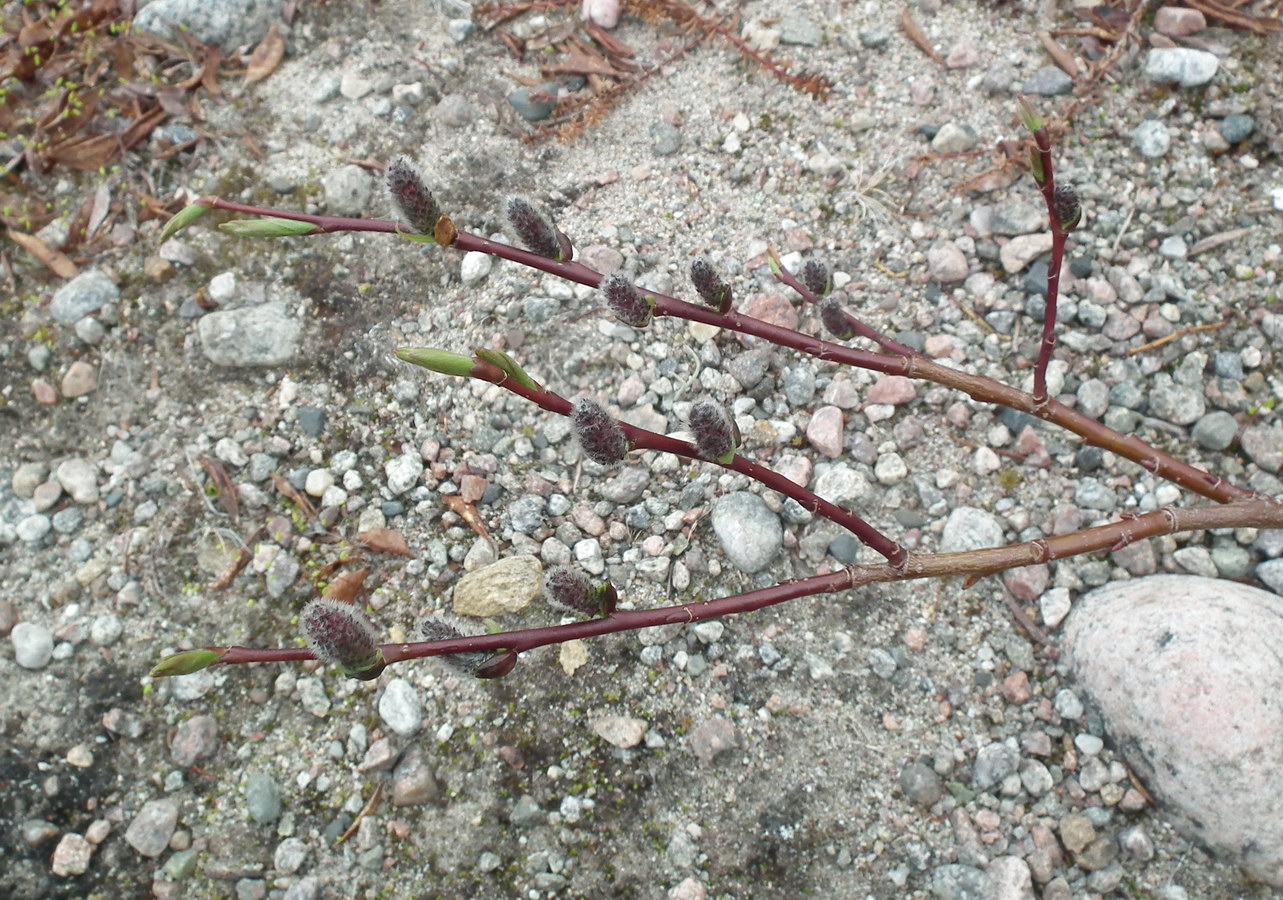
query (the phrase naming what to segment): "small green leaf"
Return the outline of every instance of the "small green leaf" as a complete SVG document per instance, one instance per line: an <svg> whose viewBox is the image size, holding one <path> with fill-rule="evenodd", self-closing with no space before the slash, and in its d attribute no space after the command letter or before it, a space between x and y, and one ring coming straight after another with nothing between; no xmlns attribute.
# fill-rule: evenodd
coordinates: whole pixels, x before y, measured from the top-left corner
<svg viewBox="0 0 1283 900"><path fill-rule="evenodd" d="M1045 122L1026 98L1021 97L1019 102L1020 104L1020 117L1023 124L1030 132L1037 132L1045 127Z"/></svg>
<svg viewBox="0 0 1283 900"><path fill-rule="evenodd" d="M433 235L423 235L403 230L398 226L396 234L404 239L412 242L437 246L437 241Z"/></svg>
<svg viewBox="0 0 1283 900"><path fill-rule="evenodd" d="M199 649L177 653L164 659L154 667L149 674L154 678L187 675L204 669L220 660L226 651L221 650Z"/></svg>
<svg viewBox="0 0 1283 900"><path fill-rule="evenodd" d="M199 219L208 211L209 207L199 204L190 204L173 216L166 224L159 238L159 242L164 242Z"/></svg>
<svg viewBox="0 0 1283 900"><path fill-rule="evenodd" d="M1039 150L1036 148L1030 150L1030 172L1036 183L1041 186L1045 183L1046 179L1041 157Z"/></svg>
<svg viewBox="0 0 1283 900"><path fill-rule="evenodd" d="M498 368L522 386L530 390L542 391L542 387L536 382L507 354L501 351L484 348L479 348L474 351L474 356L478 359L491 364Z"/></svg>
<svg viewBox="0 0 1283 900"><path fill-rule="evenodd" d="M366 663L356 666L339 665L343 674L351 678L366 681L374 680L385 670L386 664L381 650L376 650L373 658Z"/></svg>
<svg viewBox="0 0 1283 900"><path fill-rule="evenodd" d="M235 220L219 225L220 230L242 237L287 237L308 235L321 232L319 226L309 222L271 217L255 219Z"/></svg>
<svg viewBox="0 0 1283 900"><path fill-rule="evenodd" d="M397 357L406 362L423 367L441 374L464 377L472 377L475 362L472 358L442 350L427 348L401 348L396 351Z"/></svg>

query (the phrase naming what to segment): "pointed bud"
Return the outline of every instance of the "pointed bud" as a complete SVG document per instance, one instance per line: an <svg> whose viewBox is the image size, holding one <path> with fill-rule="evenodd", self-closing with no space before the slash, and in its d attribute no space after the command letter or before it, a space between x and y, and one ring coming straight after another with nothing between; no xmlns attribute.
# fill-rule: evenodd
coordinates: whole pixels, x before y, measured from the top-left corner
<svg viewBox="0 0 1283 900"><path fill-rule="evenodd" d="M1036 183L1040 186L1044 185L1046 178L1041 155L1038 149L1035 147L1030 149L1030 172Z"/></svg>
<svg viewBox="0 0 1283 900"><path fill-rule="evenodd" d="M565 566L558 566L549 570L545 576L545 595L548 603L555 608L592 617L607 617L614 611L617 601L617 592L609 581L594 583L582 571Z"/></svg>
<svg viewBox="0 0 1283 900"><path fill-rule="evenodd" d="M612 418L602 406L587 398L579 398L572 407L571 420L577 438L585 454L599 464L609 466L623 461L629 449L629 443L619 423Z"/></svg>
<svg viewBox="0 0 1283 900"><path fill-rule="evenodd" d="M532 204L520 197L509 198L507 206L507 215L513 230L522 244L530 251L544 257L560 261L566 259L560 238L560 234L552 225Z"/></svg>
<svg viewBox="0 0 1283 900"><path fill-rule="evenodd" d="M486 652L465 652L437 656L441 661L467 674L476 676L479 670L492 659L493 654ZM466 636L458 629L439 617L433 616L425 619L420 623L419 630L422 641L440 641L462 638Z"/></svg>
<svg viewBox="0 0 1283 900"><path fill-rule="evenodd" d="M1069 185L1060 184L1056 186L1053 192L1053 206L1062 231L1067 233L1072 231L1080 224L1082 211L1079 199L1075 189Z"/></svg>
<svg viewBox="0 0 1283 900"><path fill-rule="evenodd" d="M273 217L265 217L256 219L233 220L219 225L221 231L243 237L282 237L303 236L322 232L320 227L312 223L296 220Z"/></svg>
<svg viewBox="0 0 1283 900"><path fill-rule="evenodd" d="M187 206L174 215L166 224L159 238L159 242L164 242L199 219L208 211L210 207L196 203Z"/></svg>
<svg viewBox="0 0 1283 900"><path fill-rule="evenodd" d="M723 281L707 258L701 256L692 261L690 272L691 281L697 293L706 305L724 315L730 310L732 303L732 292L730 287Z"/></svg>
<svg viewBox="0 0 1283 900"><path fill-rule="evenodd" d="M484 663L475 670L475 677L482 679L496 679L504 677L515 668L520 654L513 650L504 650L492 656Z"/></svg>
<svg viewBox="0 0 1283 900"><path fill-rule="evenodd" d="M616 273L609 276L601 283L600 288L605 296L607 304L613 314L621 321L633 327L646 327L651 320L653 312L653 300L637 289L630 278L622 273Z"/></svg>
<svg viewBox="0 0 1283 900"><path fill-rule="evenodd" d="M323 598L310 601L300 615L300 624L310 649L317 658L325 662L337 665L349 676L370 680L381 672L384 666L374 627L362 610L351 604Z"/></svg>
<svg viewBox="0 0 1283 900"><path fill-rule="evenodd" d="M826 330L834 337L840 340L850 340L856 333L848 317L835 297L830 296L823 301L820 308L822 322Z"/></svg>
<svg viewBox="0 0 1283 900"><path fill-rule="evenodd" d="M734 422L720 405L710 400L700 400L691 407L689 415L689 423L695 439L695 443L702 457L727 465L733 460L739 441L738 429Z"/></svg>
<svg viewBox="0 0 1283 900"><path fill-rule="evenodd" d="M442 214L437 202L428 190L418 169L407 159L403 157L390 164L386 173L387 187L394 206L410 227L419 234L432 235Z"/></svg>
<svg viewBox="0 0 1283 900"><path fill-rule="evenodd" d="M806 262L803 268L801 281L811 293L820 298L830 293L833 287L832 283L831 270L828 264L819 260L811 259Z"/></svg>
<svg viewBox="0 0 1283 900"><path fill-rule="evenodd" d="M1019 112L1022 123L1031 133L1036 132L1045 127L1045 122L1026 98L1022 96L1018 99L1020 108Z"/></svg>
<svg viewBox="0 0 1283 900"><path fill-rule="evenodd" d="M217 662L221 659L225 652L221 650L199 649L177 653L167 657L153 667L149 674L154 678L187 675L201 670Z"/></svg>
<svg viewBox="0 0 1283 900"><path fill-rule="evenodd" d="M542 391L542 387L529 376L512 357L502 351L484 348L479 348L473 351L475 358L488 363L496 367L518 384L530 390Z"/></svg>
<svg viewBox="0 0 1283 900"><path fill-rule="evenodd" d="M473 377L477 364L474 359L447 351L429 348L398 348L396 352L397 357L403 361L420 366L441 374L463 377Z"/></svg>

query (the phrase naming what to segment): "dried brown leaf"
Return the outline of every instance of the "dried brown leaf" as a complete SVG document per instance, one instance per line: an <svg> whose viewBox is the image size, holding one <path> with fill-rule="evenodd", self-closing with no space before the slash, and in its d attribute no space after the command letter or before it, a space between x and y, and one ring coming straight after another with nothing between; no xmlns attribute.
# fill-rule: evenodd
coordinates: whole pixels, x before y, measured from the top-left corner
<svg viewBox="0 0 1283 900"><path fill-rule="evenodd" d="M296 489L279 473L273 472L270 477L276 490L296 505L303 516L309 521L314 520L317 514L314 508L305 496Z"/></svg>
<svg viewBox="0 0 1283 900"><path fill-rule="evenodd" d="M900 21L901 28L907 37L914 43L927 55L937 63L945 66L945 61L936 50L912 16L907 5L902 10Z"/></svg>
<svg viewBox="0 0 1283 900"><path fill-rule="evenodd" d="M273 24L258 46L251 52L244 79L245 84L258 83L271 75L283 60L285 52L285 43L277 25Z"/></svg>
<svg viewBox="0 0 1283 900"><path fill-rule="evenodd" d="M388 553L393 555L404 556L412 555L405 538L395 529L379 528L360 533L354 538L354 542L372 551Z"/></svg>
<svg viewBox="0 0 1283 900"><path fill-rule="evenodd" d="M239 500L237 492L221 462L206 456L199 458L203 466L218 489L218 501L233 523L237 523L239 511Z"/></svg>
<svg viewBox="0 0 1283 900"><path fill-rule="evenodd" d="M60 277L66 279L75 278L79 273L77 268L70 258L56 249L49 247L45 242L33 235L9 229L7 233L10 240L17 244L33 257Z"/></svg>
<svg viewBox="0 0 1283 900"><path fill-rule="evenodd" d="M1043 30L1038 32L1039 39L1057 66L1072 78L1078 78L1078 68L1072 56L1059 45L1048 31Z"/></svg>
<svg viewBox="0 0 1283 900"><path fill-rule="evenodd" d="M352 604L361 593L364 585L364 581L371 571L369 567L364 567L360 569L343 573L330 582L322 595L326 598Z"/></svg>
<svg viewBox="0 0 1283 900"><path fill-rule="evenodd" d="M491 540L484 523L474 505L457 495L447 495L442 498L444 503L454 512L461 517L476 534L487 541Z"/></svg>

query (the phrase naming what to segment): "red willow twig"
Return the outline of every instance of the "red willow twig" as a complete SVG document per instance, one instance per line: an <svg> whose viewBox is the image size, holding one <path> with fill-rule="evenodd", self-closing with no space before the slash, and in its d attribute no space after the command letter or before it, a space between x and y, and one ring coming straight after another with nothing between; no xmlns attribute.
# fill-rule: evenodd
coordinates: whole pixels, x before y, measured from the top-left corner
<svg viewBox="0 0 1283 900"><path fill-rule="evenodd" d="M303 613L317 626L308 634L314 648L355 678L375 678L387 663L428 656L499 653L471 668L479 677L498 677L509 672L523 651L550 644L664 624L687 623L755 610L794 599L877 583L960 574L973 579L1005 570L1103 550L1118 550L1137 540L1176 532L1224 527L1283 527L1283 503L1231 484L1152 447L1134 436L1124 436L1048 397L1045 374L1053 349L1059 274L1067 235L1082 214L1073 190L1056 186L1052 177L1049 134L1027 103L1021 115L1036 141L1030 167L1047 203L1053 234L1046 317L1032 394L936 364L839 310L837 331L871 340L887 353L871 352L816 338L739 313L731 307L729 288L696 284L697 291L714 309L632 287L573 261L570 241L523 203L508 207L515 227L532 250L524 250L458 230L440 211L415 172L403 161L391 167L393 195L413 226L411 232L392 221L332 217L268 209L207 197L177 214L162 234L167 237L213 208L264 218L224 223L224 230L252 236L289 236L358 231L400 234L411 241L439 243L465 252L478 251L602 290L615 315L642 326L654 315L704 323L760 338L817 358L879 372L919 378L962 391L977 400L1022 411L1058 425L1220 505L1197 508L1168 508L1070 534L991 549L941 554L911 554L856 515L738 454L728 434L725 439L730 449L703 450L697 428L697 445L615 421L599 410L609 428L617 429L618 452L603 452L603 461L620 461L628 449L654 450L712 462L747 476L844 527L887 560L714 600L639 611L615 611L613 586L587 622L467 638L449 630L429 636L445 639L376 646L372 628L360 613L337 601L314 601ZM477 350L474 359L434 350L401 350L400 358L448 374L480 378L560 415L577 416L577 406L534 382L513 360L498 351ZM276 662L319 658L313 650L212 647L171 656L152 670L154 675L183 674L215 663ZM789 273L771 251L774 276L812 304L820 302L816 292ZM315 634L326 629L355 648L344 659L322 647ZM808 272L807 282L825 280Z"/></svg>

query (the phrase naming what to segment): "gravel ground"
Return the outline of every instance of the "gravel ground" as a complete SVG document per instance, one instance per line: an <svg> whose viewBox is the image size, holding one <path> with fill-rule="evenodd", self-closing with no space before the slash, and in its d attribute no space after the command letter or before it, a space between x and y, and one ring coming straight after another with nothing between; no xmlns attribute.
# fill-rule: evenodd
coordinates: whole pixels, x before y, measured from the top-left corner
<svg viewBox="0 0 1283 900"><path fill-rule="evenodd" d="M538 567L571 562L610 576L630 608L746 590L868 559L850 537L731 473L647 454L616 473L582 460L565 423L489 386L424 375L390 356L395 346L502 347L559 394L596 397L639 426L680 431L691 401L709 395L733 408L751 451L918 550L1033 538L1178 501L1179 494L1135 466L941 389L846 372L704 328L660 320L642 333L611 320L591 292L517 268L365 234L253 243L198 225L160 246L154 222L65 288L19 271L29 302L11 301L0 351L0 557L4 563L0 894L13 897L498 897L1253 898L1273 895L1178 836L1144 797L1054 654L1014 625L1004 591L1052 635L1081 591L1115 579L1167 571L1256 580L1283 591L1283 537L1250 529L1161 540L964 585L953 579L800 601L753 615L530 653L507 680L478 683L432 661L396 665L369 684L308 666L226 667L154 683L145 674L162 653L207 644L294 645L296 615L345 546L331 539L385 526L405 536L409 557L369 554L372 616L387 635L404 640L424 613L451 609L460 578L487 580L494 560L531 557L506 577L536 583ZM651 289L683 293L689 259L705 252L728 274L745 309L816 334L819 322L783 298L763 262L768 241L792 264L818 256L871 322L935 357L1019 385L1028 381L1039 328L1043 214L1031 182L989 170L996 142L1018 137L1012 88L1062 89L1036 36L1040 3L920 3L913 13L949 68L933 62L898 31L899 8L873 2L746 3L744 36L833 81L832 99L817 104L711 41L652 78L573 142L531 144L510 94L533 69L464 21L465 3L309 4L288 34L290 56L268 80L203 104L211 139L198 156L131 160L163 197L181 191L343 214L388 215L377 176L351 160L418 159L452 217L473 233L501 233L503 199L514 191L550 208L589 264L622 267ZM1184 88L1148 78L1149 48L1124 58L1057 153L1060 176L1080 186L1087 222L1072 240L1053 390L1080 409L1238 482L1280 496L1278 241L1283 219L1277 104L1278 40L1210 27L1189 38L1218 62L1210 83ZM627 16L614 34L650 61L681 46L680 33ZM237 517L218 502L204 459L217 460L238 491ZM322 524L307 521L272 485L278 475L312 498ZM473 500L494 542L478 538L443 497ZM556 622L537 602L499 618L505 629ZM247 540L254 558L227 587L213 586ZM1014 463L1014 451L1048 458L1049 468ZM1160 347L1128 351L1198 325Z"/></svg>

